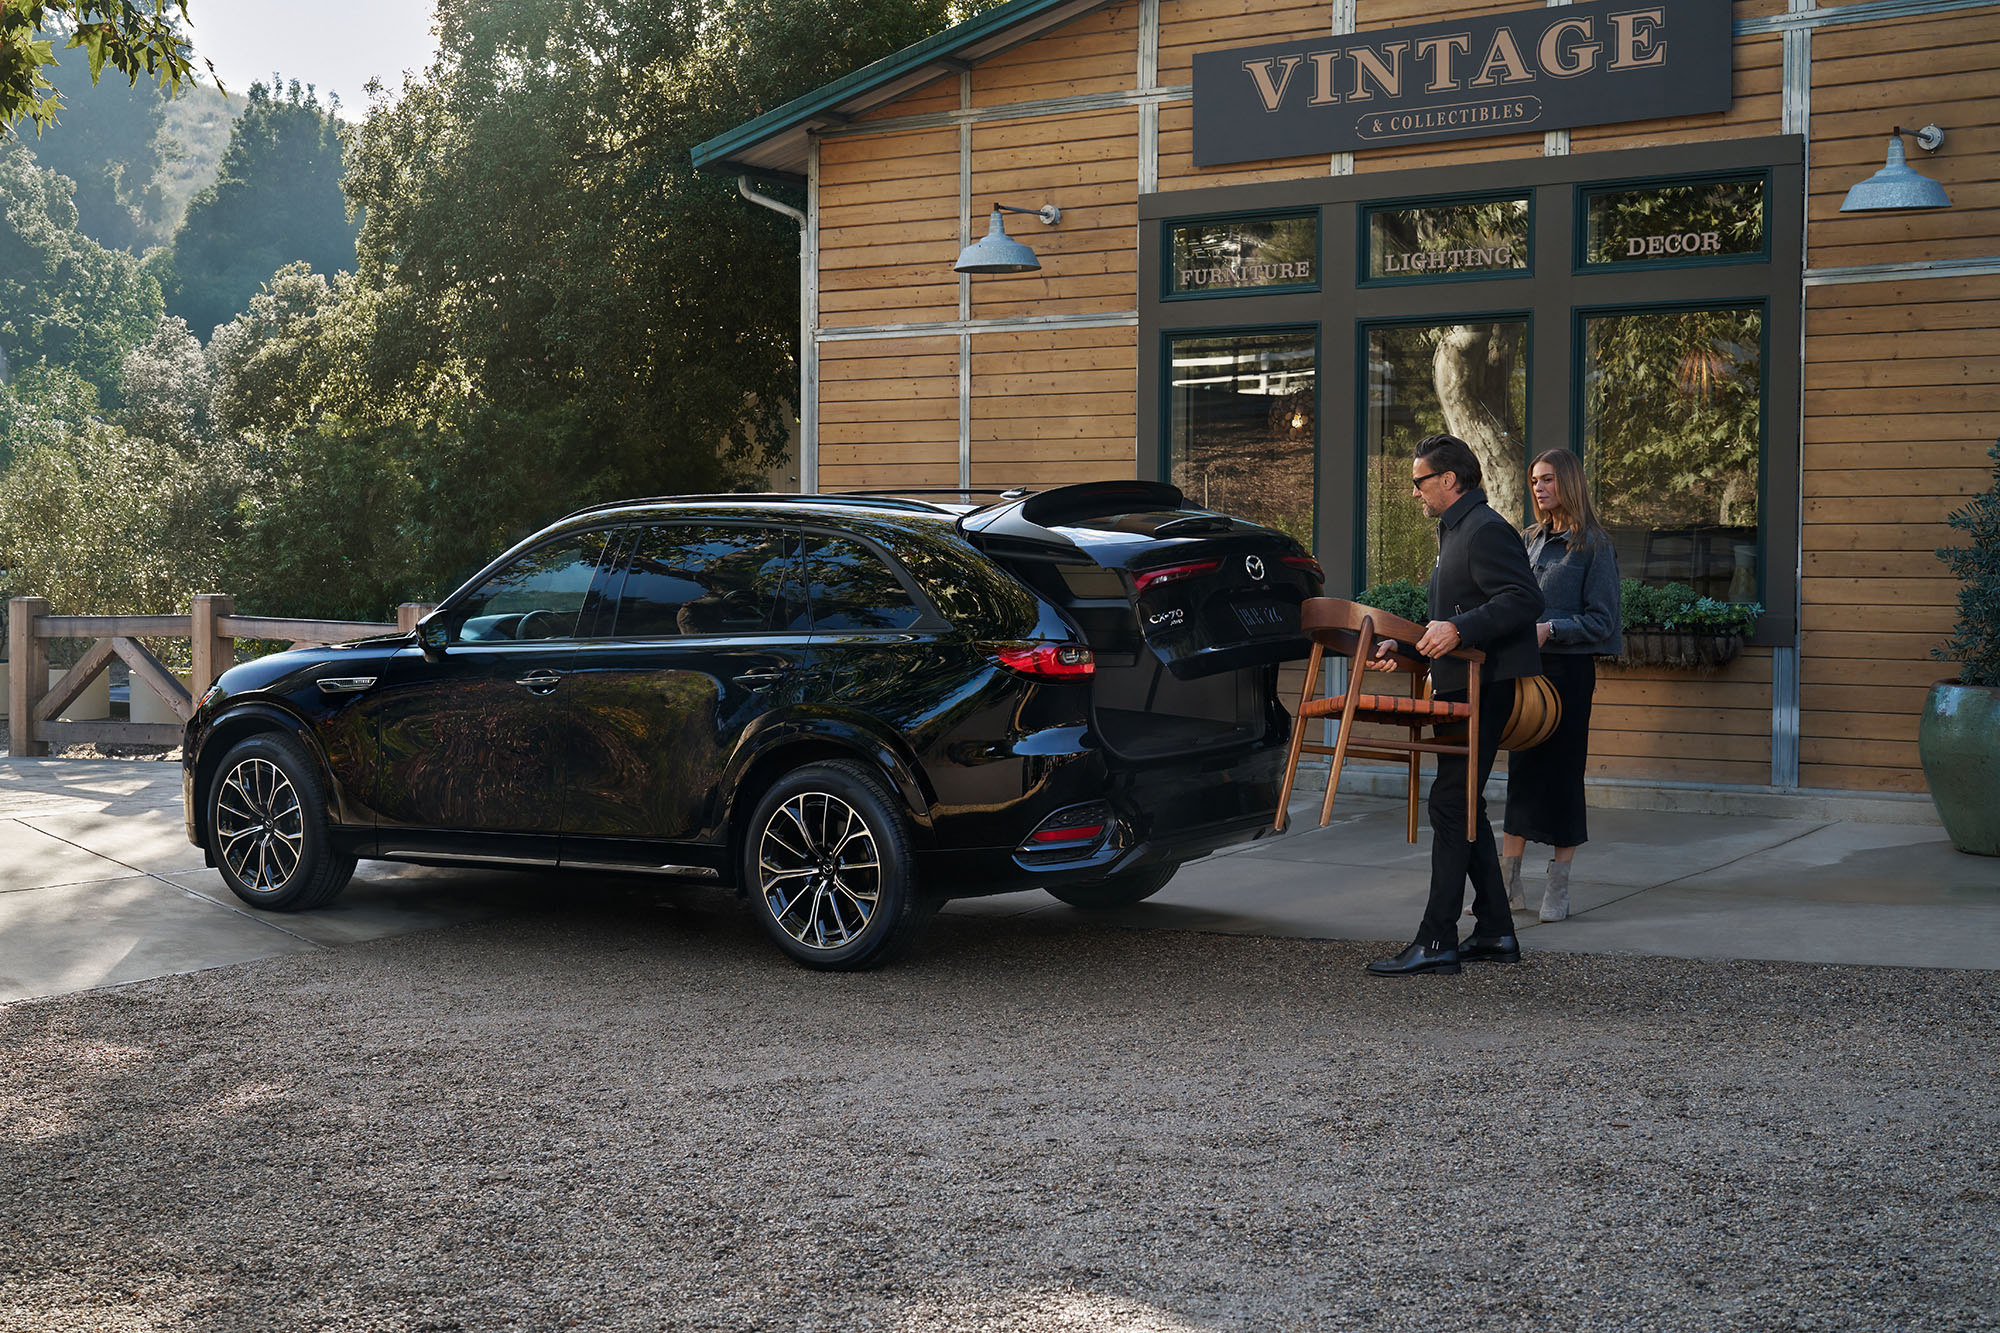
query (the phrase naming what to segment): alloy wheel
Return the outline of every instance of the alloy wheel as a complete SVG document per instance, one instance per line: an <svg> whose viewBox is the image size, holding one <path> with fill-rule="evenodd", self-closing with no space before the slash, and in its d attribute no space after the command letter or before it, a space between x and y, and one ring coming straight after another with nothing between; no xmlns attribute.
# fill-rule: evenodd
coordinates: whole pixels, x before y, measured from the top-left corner
<svg viewBox="0 0 2000 1333"><path fill-rule="evenodd" d="M264 758L250 757L231 768L216 791L215 824L219 854L232 875L250 891L273 894L286 887L298 872L304 849L304 823L302 805L292 782L278 765Z"/></svg>
<svg viewBox="0 0 2000 1333"><path fill-rule="evenodd" d="M827 792L809 791L792 796L771 813L762 832L758 852L759 889L771 918L794 940L808 949L831 950L847 945L863 933L874 918L881 891L881 863L875 835L861 814L844 800Z"/></svg>

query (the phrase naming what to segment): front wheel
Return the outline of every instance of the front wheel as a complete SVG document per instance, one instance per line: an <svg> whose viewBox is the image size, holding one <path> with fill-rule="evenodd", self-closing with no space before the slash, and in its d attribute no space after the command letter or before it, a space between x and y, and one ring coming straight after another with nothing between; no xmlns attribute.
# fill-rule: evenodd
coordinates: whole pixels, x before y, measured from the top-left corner
<svg viewBox="0 0 2000 1333"><path fill-rule="evenodd" d="M899 805L872 772L858 763L838 760L808 764L780 779L755 806L744 843L744 876L755 914L775 943L797 962L822 970L859 970L884 964L910 944L926 915L918 891L905 820Z"/></svg>
<svg viewBox="0 0 2000 1333"><path fill-rule="evenodd" d="M210 846L223 879L241 900L264 910L295 911L318 907L332 900L347 884L355 868L355 858L337 853L332 844L325 791L316 766L293 739L275 734L260 734L237 743L224 755L209 786L207 811Z"/></svg>
<svg viewBox="0 0 2000 1333"><path fill-rule="evenodd" d="M1047 891L1059 900L1074 907L1093 910L1106 910L1130 906L1149 898L1165 887L1179 869L1179 862L1145 866L1089 882L1049 887Z"/></svg>

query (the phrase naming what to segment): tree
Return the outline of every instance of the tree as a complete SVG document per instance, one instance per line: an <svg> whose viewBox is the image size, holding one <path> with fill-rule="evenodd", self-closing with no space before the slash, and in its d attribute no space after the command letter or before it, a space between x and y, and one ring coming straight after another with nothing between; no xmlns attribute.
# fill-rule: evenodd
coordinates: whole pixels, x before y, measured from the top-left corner
<svg viewBox="0 0 2000 1333"><path fill-rule="evenodd" d="M0 131L9 131L24 118L32 118L38 132L56 121L63 105L59 91L45 72L56 63L54 39L66 36L65 49L83 50L93 84L107 63L135 84L142 72L171 94L195 78L194 56L178 25L188 21L187 0L76 0L7 0L0 4ZM212 78L213 65L203 61Z"/></svg>
<svg viewBox="0 0 2000 1333"><path fill-rule="evenodd" d="M252 84L243 115L236 123L215 183L193 199L174 241L170 274L164 277L168 308L203 335L242 312L259 286L283 266L300 260L325 273L353 267L356 226L350 219L341 187L343 144L334 104L322 106L312 88L293 81L282 90L274 85Z"/></svg>
<svg viewBox="0 0 2000 1333"><path fill-rule="evenodd" d="M132 255L104 248L79 232L70 181L40 167L24 145L0 145L0 379L40 362L72 368L110 398L116 395L119 368L125 354L148 336L162 309L158 286Z"/></svg>
<svg viewBox="0 0 2000 1333"><path fill-rule="evenodd" d="M109 79L69 91L62 119L36 139L34 150L39 164L74 181L79 230L106 247L139 253L163 240L164 201L157 181L172 144L162 135L167 98L154 84L128 85Z"/></svg>

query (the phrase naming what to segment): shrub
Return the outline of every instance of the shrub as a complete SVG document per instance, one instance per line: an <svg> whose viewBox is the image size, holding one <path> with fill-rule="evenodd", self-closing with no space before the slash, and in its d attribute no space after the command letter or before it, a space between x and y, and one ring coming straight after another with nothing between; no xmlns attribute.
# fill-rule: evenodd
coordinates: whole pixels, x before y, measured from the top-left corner
<svg viewBox="0 0 2000 1333"><path fill-rule="evenodd" d="M1937 554L1960 581L1957 621L1950 639L1932 652L1937 659L1961 664L1960 682L1967 685L2000 686L2000 441L1988 453L1994 461L1994 484L1946 519L1949 526L1970 536L1970 546L1938 549Z"/></svg>
<svg viewBox="0 0 2000 1333"><path fill-rule="evenodd" d="M1627 631L1651 628L1696 631L1715 634L1748 634L1764 609L1761 604L1726 602L1700 595L1687 585L1674 582L1658 588L1641 584L1636 578L1621 579L1621 626Z"/></svg>
<svg viewBox="0 0 2000 1333"><path fill-rule="evenodd" d="M1398 579L1372 586L1363 590L1358 599L1364 605L1388 612L1421 625L1429 621L1427 588L1408 579Z"/></svg>

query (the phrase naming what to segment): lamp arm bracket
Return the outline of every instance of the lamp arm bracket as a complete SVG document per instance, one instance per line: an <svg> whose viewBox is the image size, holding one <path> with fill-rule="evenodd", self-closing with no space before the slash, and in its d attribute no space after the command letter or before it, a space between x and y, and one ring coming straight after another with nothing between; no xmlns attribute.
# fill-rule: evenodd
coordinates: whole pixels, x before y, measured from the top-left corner
<svg viewBox="0 0 2000 1333"><path fill-rule="evenodd" d="M1060 221L1061 211L1056 205L1045 205L1039 208L1028 208L1011 206L995 202L992 207L997 211L1037 216L1045 225L1054 225Z"/></svg>
<svg viewBox="0 0 2000 1333"><path fill-rule="evenodd" d="M1911 130L1898 126L1892 130L1892 134L1899 136L1907 134L1914 137L1919 146L1928 152L1935 152L1940 148L1946 134L1936 123L1931 123L1918 130Z"/></svg>

